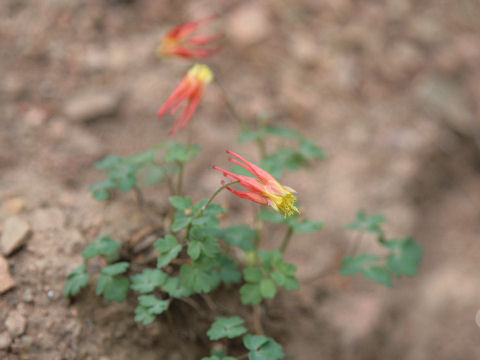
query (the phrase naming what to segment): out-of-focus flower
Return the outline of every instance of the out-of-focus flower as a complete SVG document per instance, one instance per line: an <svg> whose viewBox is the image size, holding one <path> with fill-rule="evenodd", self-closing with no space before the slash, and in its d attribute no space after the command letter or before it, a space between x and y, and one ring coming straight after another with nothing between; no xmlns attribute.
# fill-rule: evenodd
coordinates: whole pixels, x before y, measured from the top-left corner
<svg viewBox="0 0 480 360"><path fill-rule="evenodd" d="M158 118L161 118L170 108L170 112L172 115L181 107L184 102L187 102L183 110L178 118L169 134L172 135L177 131L180 126L183 130L189 123L204 94L205 86L213 80L213 73L207 65L201 64L195 64L190 70L160 109L157 114Z"/></svg>
<svg viewBox="0 0 480 360"><path fill-rule="evenodd" d="M224 176L234 181L239 181L241 185L245 187L248 191L237 191L228 186L227 189L239 197L247 199L263 205L269 205L276 211L286 216L289 216L300 212L295 205L296 201L295 192L292 188L280 184L273 176L263 169L245 159L239 155L227 149L227 153L237 158L229 158L230 161L244 168L252 173L256 178L236 174L215 166L213 168L222 172Z"/></svg>
<svg viewBox="0 0 480 360"><path fill-rule="evenodd" d="M205 36L207 35L196 35L194 34L199 27L211 21L216 18L216 15L194 22L183 24L172 29L167 33L160 44L157 49L157 54L160 56L178 56L191 59L200 58L205 58L210 56L217 52L220 48L219 40L223 37L219 34Z"/></svg>

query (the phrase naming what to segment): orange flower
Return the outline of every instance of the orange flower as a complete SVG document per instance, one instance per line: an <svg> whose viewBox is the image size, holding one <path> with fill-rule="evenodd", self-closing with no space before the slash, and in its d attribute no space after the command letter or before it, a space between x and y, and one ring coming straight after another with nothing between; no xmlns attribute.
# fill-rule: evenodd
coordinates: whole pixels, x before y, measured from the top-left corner
<svg viewBox="0 0 480 360"><path fill-rule="evenodd" d="M256 178L236 174L215 166L213 168L222 172L224 176L234 181L240 181L240 184L249 191L238 191L228 187L226 188L239 197L247 199L263 205L269 205L276 211L286 216L289 216L300 212L295 205L296 201L295 192L291 187L281 185L273 176L263 169L245 159L239 155L227 149L227 153L238 159L229 158L230 161L244 168L252 173Z"/></svg>
<svg viewBox="0 0 480 360"><path fill-rule="evenodd" d="M169 134L172 135L177 131L180 126L184 129L190 121L204 94L205 85L209 83L213 80L213 73L207 65L201 64L195 64L190 70L160 109L157 114L158 118L161 118L170 108L170 113L173 115L186 100L187 103L184 108Z"/></svg>
<svg viewBox="0 0 480 360"><path fill-rule="evenodd" d="M191 59L198 58L205 58L210 56L217 52L220 48L218 42L222 36L217 34L208 36L201 35L193 36L193 34L200 26L213 20L216 16L214 15L207 18L194 22L183 24L172 29L164 37L162 42L157 49L157 54L160 56L178 56Z"/></svg>

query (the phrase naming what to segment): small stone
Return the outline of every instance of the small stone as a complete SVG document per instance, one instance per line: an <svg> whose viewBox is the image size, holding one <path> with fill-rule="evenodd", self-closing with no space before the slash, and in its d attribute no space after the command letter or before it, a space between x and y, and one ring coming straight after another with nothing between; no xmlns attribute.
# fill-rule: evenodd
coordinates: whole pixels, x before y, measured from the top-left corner
<svg viewBox="0 0 480 360"><path fill-rule="evenodd" d="M15 282L11 276L9 270L8 264L6 260L6 259L1 256L0 257L0 294L2 294L11 289L16 285Z"/></svg>
<svg viewBox="0 0 480 360"><path fill-rule="evenodd" d="M65 217L63 213L60 209L56 208L47 208L45 209L39 209L34 212L32 226L35 231L45 231L58 229L62 228L65 222Z"/></svg>
<svg viewBox="0 0 480 360"><path fill-rule="evenodd" d="M21 315L18 311L11 311L8 316L6 322L5 320L5 325L8 331L12 337L16 337L22 335L25 331L26 325L26 321L25 317Z"/></svg>
<svg viewBox="0 0 480 360"><path fill-rule="evenodd" d="M33 341L32 337L27 335L23 335L21 338L21 343L24 349L27 350L32 347Z"/></svg>
<svg viewBox="0 0 480 360"><path fill-rule="evenodd" d="M12 340L10 335L7 331L3 331L5 332L0 333L0 350L7 350L11 344Z"/></svg>
<svg viewBox="0 0 480 360"><path fill-rule="evenodd" d="M228 24L227 28L231 37L237 42L245 46L251 45L263 40L268 37L271 29L271 26L265 6L260 2L247 2L242 6L235 10L228 20Z"/></svg>
<svg viewBox="0 0 480 360"><path fill-rule="evenodd" d="M24 209L26 205L26 200L23 198L19 197L15 197L5 201L5 202L2 206L2 213L9 215L16 215L22 212Z"/></svg>
<svg viewBox="0 0 480 360"><path fill-rule="evenodd" d="M73 122L79 123L99 119L99 118L110 117L117 113L122 97L120 93L96 89L83 92L76 95L65 105L64 114Z"/></svg>
<svg viewBox="0 0 480 360"><path fill-rule="evenodd" d="M22 297L22 301L23 301L27 303L31 303L33 300L33 295L31 289L28 288L23 292Z"/></svg>
<svg viewBox="0 0 480 360"><path fill-rule="evenodd" d="M2 236L0 240L1 250L3 254L7 256L24 244L28 238L30 234L30 227L27 222L20 218L21 217L13 216L8 218L7 218L4 224Z"/></svg>

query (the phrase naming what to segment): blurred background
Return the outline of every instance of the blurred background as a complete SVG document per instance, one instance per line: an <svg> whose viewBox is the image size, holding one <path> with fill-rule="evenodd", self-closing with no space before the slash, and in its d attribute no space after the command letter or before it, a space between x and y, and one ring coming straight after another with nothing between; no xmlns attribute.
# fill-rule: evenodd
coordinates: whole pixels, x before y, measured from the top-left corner
<svg viewBox="0 0 480 360"><path fill-rule="evenodd" d="M87 187L102 176L92 165L107 154L132 155L165 141L174 119L168 116L158 120L155 113L192 64L188 60L156 58L155 50L163 35L173 26L216 13L220 15L216 26L226 34L223 50L207 62L244 118L253 119L260 113L269 113L271 122L303 132L325 150L329 157L313 168L283 177L283 182L295 188L308 218L325 220L326 228L314 236L300 235L290 248L286 259L299 265L298 276L303 282L301 291L284 295L282 315L275 323L289 359L396 359L423 360L480 359L480 329L474 318L480 309L480 236L480 0L378 0L220 1L110 0L50 0L36 1L6 0L0 1L0 232L7 218L20 217L31 235L22 250L0 258L0 355L10 359L185 359L178 345L167 342L160 327L143 328L133 322L133 308L127 304L100 304L93 296L73 305L61 297L66 274L81 263L81 249L100 232L109 231L122 240L144 221L129 197L106 206L92 200ZM388 218L387 233L392 237L412 234L424 249L424 260L417 278L398 280L392 290L360 278L344 278L339 275L316 276L337 261L339 249L350 244L350 234L340 230L360 209L383 214ZM187 169L186 190L198 199L216 190L220 180L211 164L225 165L227 147L254 161L260 156L254 147L233 142L241 129L225 107L219 88L211 85L189 128L177 138L205 145L198 161ZM225 194L218 200L249 222L250 207ZM165 202L165 190L151 189L146 194L152 201ZM363 241L362 251L376 251L375 242Z"/></svg>

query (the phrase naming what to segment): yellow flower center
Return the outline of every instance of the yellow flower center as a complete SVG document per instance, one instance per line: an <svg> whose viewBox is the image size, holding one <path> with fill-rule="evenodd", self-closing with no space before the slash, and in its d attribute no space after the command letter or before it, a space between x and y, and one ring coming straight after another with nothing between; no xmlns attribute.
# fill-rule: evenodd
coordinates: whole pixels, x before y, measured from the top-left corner
<svg viewBox="0 0 480 360"><path fill-rule="evenodd" d="M214 76L212 71L211 70L207 65L203 64L195 64L188 72L188 77L193 77L205 84L209 83L213 80Z"/></svg>
<svg viewBox="0 0 480 360"><path fill-rule="evenodd" d="M296 197L292 193L288 192L284 195L275 195L271 193L267 192L267 196L274 202L277 208L276 210L286 217L286 216L290 216L296 213L300 213L298 209L295 205L296 201Z"/></svg>

